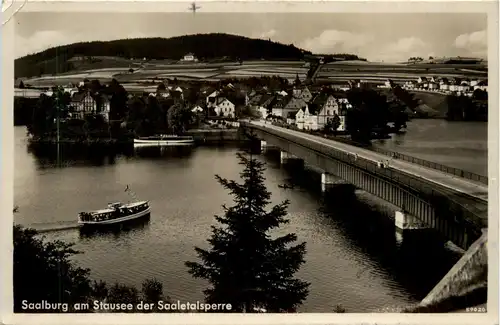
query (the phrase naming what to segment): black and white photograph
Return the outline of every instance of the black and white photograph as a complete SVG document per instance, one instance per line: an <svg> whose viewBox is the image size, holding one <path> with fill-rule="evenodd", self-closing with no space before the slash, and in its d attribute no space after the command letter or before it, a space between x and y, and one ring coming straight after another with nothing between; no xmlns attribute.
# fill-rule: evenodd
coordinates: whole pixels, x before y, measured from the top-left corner
<svg viewBox="0 0 500 325"><path fill-rule="evenodd" d="M99 11L98 5L87 11L30 10L31 2L1 21L12 28L13 91L8 125L12 162L12 228L12 314L168 313L347 314L392 313L406 314L455 313L483 315L498 311L489 301L497 265L488 272L488 238L499 229L488 231L489 179L498 174L498 166L491 166L491 144L497 156L497 135L490 132L488 120L498 125L498 79L492 80L492 67L498 68L498 57L489 56L492 36L499 32L488 30L498 6L478 6L479 10L440 11L407 10L403 12L312 10L251 11L250 3L218 12L211 2L178 2L174 9L123 12ZM496 211L492 225L498 228Z"/></svg>

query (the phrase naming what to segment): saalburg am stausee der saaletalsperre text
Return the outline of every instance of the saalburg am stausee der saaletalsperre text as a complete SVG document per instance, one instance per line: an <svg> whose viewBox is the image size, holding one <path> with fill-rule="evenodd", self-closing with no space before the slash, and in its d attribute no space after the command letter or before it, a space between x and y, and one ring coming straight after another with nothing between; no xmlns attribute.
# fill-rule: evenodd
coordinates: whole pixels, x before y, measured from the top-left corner
<svg viewBox="0 0 500 325"><path fill-rule="evenodd" d="M195 312L216 311L230 311L232 308L231 304L209 304L196 301L195 303L181 302L178 300L174 303L159 301L156 303L147 303L142 301L136 304L126 303L108 303L98 300L94 300L92 304L92 310L105 312L124 311L131 311L136 309L139 311L150 311L155 309L155 307L160 311L191 311ZM22 303L23 310L30 311L39 310L59 312L69 312L69 305L66 303L51 303L47 301L43 301L34 303L24 300ZM91 305L84 303L78 303L78 310L91 309Z"/></svg>

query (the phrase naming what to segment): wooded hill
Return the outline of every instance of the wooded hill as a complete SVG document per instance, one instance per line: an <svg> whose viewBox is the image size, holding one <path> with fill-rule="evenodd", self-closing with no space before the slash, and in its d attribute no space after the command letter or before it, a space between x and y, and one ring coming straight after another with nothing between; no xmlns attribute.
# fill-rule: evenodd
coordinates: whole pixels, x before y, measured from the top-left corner
<svg viewBox="0 0 500 325"><path fill-rule="evenodd" d="M249 38L235 35L214 33L190 35L170 38L150 38L124 39L104 42L100 41L77 43L51 48L41 52L23 57L15 60L15 77L30 77L78 70L75 61L70 59L76 57L90 58L99 57L115 58L116 65L105 67L129 66L131 58L142 59L180 60L186 53L192 53L200 60L210 60L224 58L235 60L239 59L244 60L261 59L274 60L293 60L302 59L305 54L310 54L310 52L297 48L293 44L287 45L267 40Z"/></svg>

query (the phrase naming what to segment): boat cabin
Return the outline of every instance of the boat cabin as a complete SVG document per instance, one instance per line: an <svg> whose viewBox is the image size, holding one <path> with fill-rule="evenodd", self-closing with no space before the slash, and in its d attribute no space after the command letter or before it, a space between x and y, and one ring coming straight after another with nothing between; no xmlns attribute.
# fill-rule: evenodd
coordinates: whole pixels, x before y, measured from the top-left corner
<svg viewBox="0 0 500 325"><path fill-rule="evenodd" d="M81 212L79 215L79 219L83 222L98 222L103 221L125 217L139 213L149 208L148 201L141 201L128 204L123 204L119 202L113 203L109 203L107 209L100 210L88 212Z"/></svg>

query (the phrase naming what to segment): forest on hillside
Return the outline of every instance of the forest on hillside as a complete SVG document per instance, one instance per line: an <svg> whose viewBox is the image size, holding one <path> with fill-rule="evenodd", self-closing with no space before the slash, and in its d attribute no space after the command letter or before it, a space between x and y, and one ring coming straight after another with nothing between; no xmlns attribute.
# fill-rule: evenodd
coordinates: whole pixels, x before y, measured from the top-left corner
<svg viewBox="0 0 500 325"><path fill-rule="evenodd" d="M310 54L310 52L297 48L292 44L286 45L269 40L255 39L234 35L216 33L218 34L200 34L167 38L150 38L124 39L104 42L100 41L76 43L69 45L54 47L38 53L29 55L15 60L15 77L30 77L71 71L75 68L74 63L69 60L74 56L91 57L95 56L114 57L126 59L137 58L179 60L187 53L194 53L199 60L207 60L224 57L236 60L265 59L293 60L302 59L305 54Z"/></svg>

